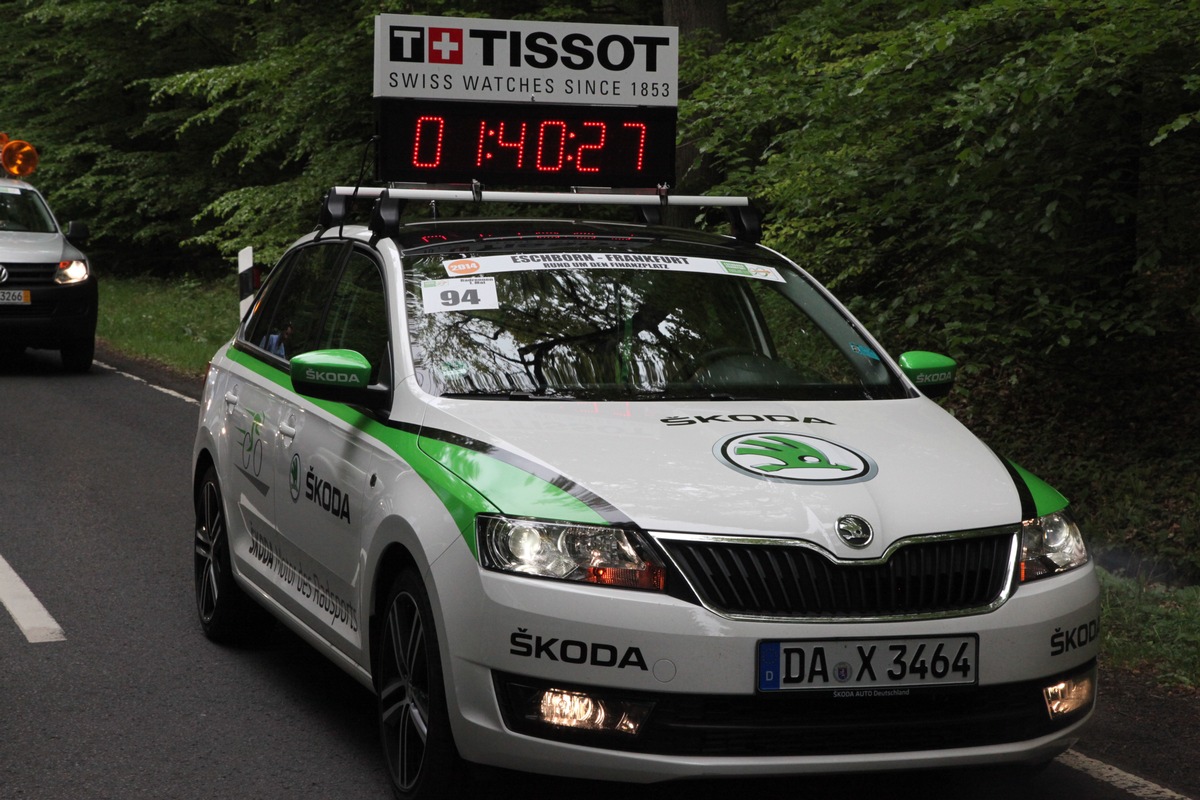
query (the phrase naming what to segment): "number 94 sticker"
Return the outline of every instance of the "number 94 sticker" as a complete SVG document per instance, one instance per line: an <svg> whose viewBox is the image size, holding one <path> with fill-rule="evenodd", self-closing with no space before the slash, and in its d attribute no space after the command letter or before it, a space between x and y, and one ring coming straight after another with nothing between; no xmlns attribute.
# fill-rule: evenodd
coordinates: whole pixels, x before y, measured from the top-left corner
<svg viewBox="0 0 1200 800"><path fill-rule="evenodd" d="M422 282L422 297L424 313L431 314L453 311L492 310L499 308L499 304L495 279L490 277L468 277L461 278L434 280L426 280Z"/></svg>

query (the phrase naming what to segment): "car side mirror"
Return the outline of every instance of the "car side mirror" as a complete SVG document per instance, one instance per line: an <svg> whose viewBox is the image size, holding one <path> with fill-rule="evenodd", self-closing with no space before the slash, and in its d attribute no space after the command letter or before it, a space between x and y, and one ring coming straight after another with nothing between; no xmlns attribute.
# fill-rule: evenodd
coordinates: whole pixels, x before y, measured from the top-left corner
<svg viewBox="0 0 1200 800"><path fill-rule="evenodd" d="M69 221L65 231L66 238L75 243L81 243L86 241L90 235L90 230L86 223L79 221Z"/></svg>
<svg viewBox="0 0 1200 800"><path fill-rule="evenodd" d="M953 387L957 369L957 361L941 354L925 351L908 351L899 356L899 365L904 374L928 397L936 399L947 396Z"/></svg>
<svg viewBox="0 0 1200 800"><path fill-rule="evenodd" d="M294 389L300 394L312 398L362 406L374 410L386 409L390 403L390 393L385 385L369 384L372 368L370 363L362 354L352 350L337 349L312 351L297 355L290 360L290 374Z"/></svg>

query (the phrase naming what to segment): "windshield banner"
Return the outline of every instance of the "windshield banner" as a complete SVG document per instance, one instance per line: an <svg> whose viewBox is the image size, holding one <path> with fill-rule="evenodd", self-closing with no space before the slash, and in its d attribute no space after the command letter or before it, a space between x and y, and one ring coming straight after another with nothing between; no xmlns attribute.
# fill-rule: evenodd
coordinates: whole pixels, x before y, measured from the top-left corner
<svg viewBox="0 0 1200 800"><path fill-rule="evenodd" d="M568 270L589 269L616 269L673 271L727 275L780 282L786 281L776 268L748 263L707 258L643 253L523 253L519 254L443 260L443 264L448 276L453 277L546 269Z"/></svg>

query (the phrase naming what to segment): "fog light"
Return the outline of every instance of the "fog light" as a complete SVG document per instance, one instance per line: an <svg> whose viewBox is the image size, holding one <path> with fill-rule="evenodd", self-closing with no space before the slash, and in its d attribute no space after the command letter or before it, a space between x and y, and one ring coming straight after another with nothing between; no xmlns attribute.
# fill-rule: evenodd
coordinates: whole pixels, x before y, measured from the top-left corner
<svg viewBox="0 0 1200 800"><path fill-rule="evenodd" d="M1091 707L1096 695L1096 674L1093 669L1083 674L1067 678L1043 689L1044 696L1048 712L1053 721Z"/></svg>
<svg viewBox="0 0 1200 800"><path fill-rule="evenodd" d="M607 700L582 693L551 689L542 692L539 710L539 718L542 722L559 727L605 732L616 732L636 735L650 712L651 704L626 701Z"/></svg>

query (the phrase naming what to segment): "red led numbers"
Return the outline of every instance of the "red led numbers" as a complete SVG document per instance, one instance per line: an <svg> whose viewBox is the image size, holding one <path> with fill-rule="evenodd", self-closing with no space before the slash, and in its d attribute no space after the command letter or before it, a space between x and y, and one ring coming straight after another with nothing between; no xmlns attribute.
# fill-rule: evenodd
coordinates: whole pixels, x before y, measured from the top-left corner
<svg viewBox="0 0 1200 800"><path fill-rule="evenodd" d="M537 147L536 168L542 172L559 172L567 162L566 147L569 136L566 123L560 120L552 120L540 122ZM553 145L557 141L557 148Z"/></svg>
<svg viewBox="0 0 1200 800"><path fill-rule="evenodd" d="M413 166L419 168L436 168L441 164L443 144L445 133L445 118L436 116L422 116L417 119L413 139Z"/></svg>
<svg viewBox="0 0 1200 800"><path fill-rule="evenodd" d="M406 182L468 182L475 180L488 184L605 185L620 187L651 187L672 181L675 127L674 110L632 107L541 106L534 108L512 104L411 101L411 105L385 105L381 110L386 132L378 161L381 179Z"/></svg>
<svg viewBox="0 0 1200 800"><path fill-rule="evenodd" d="M601 169L598 160L594 166L591 160L588 164L584 163L586 151L600 151L596 154L601 156L605 145L607 128L604 122L585 121L582 127L597 129L592 132L594 137L598 133L598 140L593 143L581 143L578 148L575 163L577 169L584 173L599 173ZM636 169L641 171L643 158L641 152L644 148L644 138L639 144L639 152L637 160Z"/></svg>
<svg viewBox="0 0 1200 800"><path fill-rule="evenodd" d="M508 137L506 139L505 121L500 121L496 126L495 142L498 147L510 149L515 156L515 165L517 169L522 169L524 162L526 135L526 124L522 122L509 125ZM512 129L516 129L515 134Z"/></svg>
<svg viewBox="0 0 1200 800"><path fill-rule="evenodd" d="M642 171L644 164L644 158L647 130L646 124L641 122L625 122L623 127L638 132L639 136L639 143L637 149L638 156L636 166L637 171Z"/></svg>
<svg viewBox="0 0 1200 800"><path fill-rule="evenodd" d="M554 173L573 169L581 173L602 173L608 125L600 121L582 121L576 130L564 120L553 119L537 122L537 137L526 136L531 121L518 123L502 121L483 120L479 122L474 166L485 169L493 166L491 159L508 156L507 166L520 170L529 162L536 171ZM631 147L626 147L630 170L642 171L645 159L646 124L627 122L623 126L635 132ZM440 164L419 163L415 157L412 166L419 168L437 168ZM530 146L535 148L532 159L528 158Z"/></svg>

